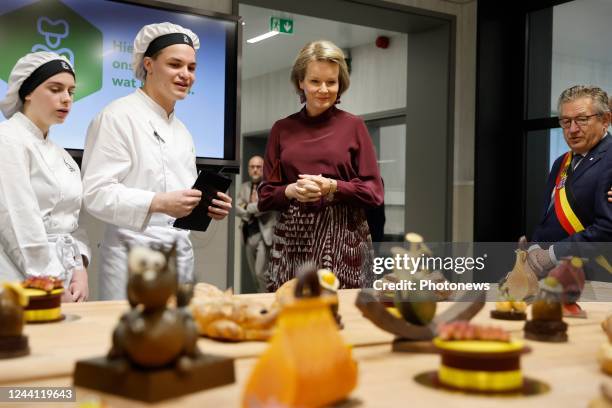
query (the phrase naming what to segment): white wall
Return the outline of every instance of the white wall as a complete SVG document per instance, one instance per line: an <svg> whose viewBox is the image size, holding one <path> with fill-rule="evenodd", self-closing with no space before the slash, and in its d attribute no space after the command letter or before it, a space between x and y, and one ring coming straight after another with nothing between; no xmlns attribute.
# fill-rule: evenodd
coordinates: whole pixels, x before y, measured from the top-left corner
<svg viewBox="0 0 612 408"><path fill-rule="evenodd" d="M405 76L407 61L407 36L403 34L391 38L390 46L386 49L376 48L373 44L360 46L351 49L352 68L351 77L351 84L347 92L342 95L339 108L358 115L404 107L406 99L406 85ZM246 133L270 129L275 121L294 113L302 107L289 79L292 61L288 61L286 68L248 79L242 82L242 113L241 132Z"/></svg>
<svg viewBox="0 0 612 408"><path fill-rule="evenodd" d="M604 59L586 58L583 56L577 56L569 55L553 52L552 61L551 90L551 110L557 112L557 100L562 91L574 85L595 85L601 88L610 95L612 94L612 63ZM608 55L602 55L605 59Z"/></svg>
<svg viewBox="0 0 612 408"><path fill-rule="evenodd" d="M405 208L406 168L405 154L406 150L406 125L397 125L387 126L379 128L379 155L381 162L379 165L381 176L384 181L385 193L384 197L385 203L385 213L386 217L385 232L390 234L403 235L405 222L404 218Z"/></svg>
<svg viewBox="0 0 612 408"><path fill-rule="evenodd" d="M473 206L474 184L474 152L475 118L476 52L477 1L461 4L449 1L439 0L386 0L389 2L448 14L456 16L455 84L454 147L453 236L453 241L469 242L473 240L473 225L474 215Z"/></svg>
<svg viewBox="0 0 612 408"><path fill-rule="evenodd" d="M393 3L449 14L456 16L455 85L454 150L453 235L453 240L465 242L472 241L474 216L473 206L474 184L474 152L475 118L476 50L477 1L461 4L449 1L439 0L386 0Z"/></svg>
<svg viewBox="0 0 612 408"><path fill-rule="evenodd" d="M404 108L406 103L407 39L406 33L391 37L390 46L386 49L378 48L372 44L355 47L351 49L351 55L353 69L351 75L351 86L342 99L341 108L357 115L361 115L378 111Z"/></svg>

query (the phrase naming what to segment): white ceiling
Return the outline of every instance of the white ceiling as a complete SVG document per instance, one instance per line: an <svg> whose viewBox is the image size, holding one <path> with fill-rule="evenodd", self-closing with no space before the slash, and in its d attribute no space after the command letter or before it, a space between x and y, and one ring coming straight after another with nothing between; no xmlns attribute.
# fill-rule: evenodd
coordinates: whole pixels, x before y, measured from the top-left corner
<svg viewBox="0 0 612 408"><path fill-rule="evenodd" d="M281 12L273 10L240 4L239 13L242 17L245 24L243 28L242 61L242 79L247 79L281 69L291 67L296 56L300 49L307 43L314 40L325 39L332 41L341 48L349 48L366 44L373 44L377 36L382 35L391 36L407 34L344 23L301 15ZM281 34L254 44L247 44L246 40L269 31L269 22L271 16L294 19L294 35Z"/></svg>
<svg viewBox="0 0 612 408"><path fill-rule="evenodd" d="M612 17L612 0L576 0L553 7L553 52L564 55L578 57L590 60L612 62L612 31L611 27Z"/></svg>

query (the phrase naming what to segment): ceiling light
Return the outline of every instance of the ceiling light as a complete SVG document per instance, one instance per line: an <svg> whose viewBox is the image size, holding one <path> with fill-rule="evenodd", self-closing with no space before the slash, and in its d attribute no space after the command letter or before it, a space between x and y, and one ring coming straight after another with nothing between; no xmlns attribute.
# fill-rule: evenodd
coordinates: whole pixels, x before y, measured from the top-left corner
<svg viewBox="0 0 612 408"><path fill-rule="evenodd" d="M280 33L278 32L280 31L270 31L266 33L252 38L247 40L247 43L253 44L263 40L274 36Z"/></svg>

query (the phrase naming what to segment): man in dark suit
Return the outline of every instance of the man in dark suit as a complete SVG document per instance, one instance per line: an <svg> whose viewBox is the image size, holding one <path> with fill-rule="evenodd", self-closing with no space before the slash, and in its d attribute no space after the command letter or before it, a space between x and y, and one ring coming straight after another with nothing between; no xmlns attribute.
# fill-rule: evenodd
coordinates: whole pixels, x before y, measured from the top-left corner
<svg viewBox="0 0 612 408"><path fill-rule="evenodd" d="M262 179L263 171L263 158L257 155L250 158L248 165L248 173L251 181L243 182L237 196L236 215L241 218L241 227L248 266L257 286L259 292L266 292L268 278L266 275L270 249L272 244L272 234L278 215L277 211L260 212L257 208L258 197L257 188Z"/></svg>
<svg viewBox="0 0 612 408"><path fill-rule="evenodd" d="M598 243L612 241L612 204L607 201L607 193L612 183L612 135L606 133L611 120L607 94L599 88L590 86L575 86L564 91L560 96L558 105L559 122L570 151L556 159L548 179L544 213L531 238L532 244L529 248L529 262L541 276L558 264L563 257L584 255L591 248L590 256L600 255L592 250L593 245L584 243Z"/></svg>

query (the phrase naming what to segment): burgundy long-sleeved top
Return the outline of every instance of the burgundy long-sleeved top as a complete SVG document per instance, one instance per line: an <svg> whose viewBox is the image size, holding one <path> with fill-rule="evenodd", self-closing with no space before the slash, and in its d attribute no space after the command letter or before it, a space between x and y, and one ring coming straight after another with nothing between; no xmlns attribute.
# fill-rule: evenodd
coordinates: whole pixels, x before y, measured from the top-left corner
<svg viewBox="0 0 612 408"><path fill-rule="evenodd" d="M286 186L298 180L300 174L320 175L337 180L337 191L334 195L334 200L362 207L375 207L381 205L384 199L384 192L372 142L364 122L361 118L339 109L334 106L316 117L308 116L305 109L276 122L271 130L265 154L263 180L258 190L259 196L258 207L260 211L283 210L288 207L290 201L285 195ZM319 204L326 205L325 196Z"/></svg>

